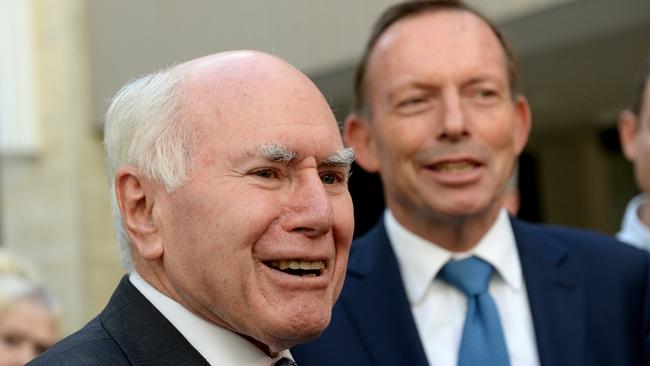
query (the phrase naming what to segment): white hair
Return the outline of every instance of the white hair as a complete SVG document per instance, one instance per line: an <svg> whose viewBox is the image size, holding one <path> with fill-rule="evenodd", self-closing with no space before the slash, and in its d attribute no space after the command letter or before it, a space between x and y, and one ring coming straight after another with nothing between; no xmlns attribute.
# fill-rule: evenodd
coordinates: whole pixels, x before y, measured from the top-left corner
<svg viewBox="0 0 650 366"><path fill-rule="evenodd" d="M119 247L121 264L128 271L132 270L131 241L125 229L117 200L115 189L115 176L118 169L124 166L133 166L143 175L164 185L168 192L172 192L182 184L191 165L195 141L194 132L184 119L186 115L183 111L183 90L181 86L179 74L170 68L138 78L130 82L116 93L106 114L104 129L104 141L107 162L110 198Z"/></svg>

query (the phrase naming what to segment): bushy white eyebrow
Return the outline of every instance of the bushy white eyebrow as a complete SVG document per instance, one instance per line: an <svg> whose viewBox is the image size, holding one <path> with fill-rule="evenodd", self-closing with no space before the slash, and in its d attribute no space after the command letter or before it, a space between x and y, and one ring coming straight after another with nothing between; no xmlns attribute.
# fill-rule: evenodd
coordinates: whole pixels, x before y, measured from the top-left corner
<svg viewBox="0 0 650 366"><path fill-rule="evenodd" d="M280 162L287 164L298 158L299 156L297 152L293 151L283 144L273 143L269 144L261 145L258 150L264 158L274 161ZM355 159L355 154L351 148L346 148L339 150L328 156L319 163L319 165L346 166L350 166Z"/></svg>
<svg viewBox="0 0 650 366"><path fill-rule="evenodd" d="M261 151L262 156L270 160L275 161L281 162L287 164L296 159L298 156L297 152L292 151L287 147L285 145L272 143L274 144L270 144L262 145L259 150Z"/></svg>
<svg viewBox="0 0 650 366"><path fill-rule="evenodd" d="M325 165L346 166L350 166L353 162L355 160L355 156L354 151L350 148L344 148L327 157L327 158L323 160L322 164Z"/></svg>

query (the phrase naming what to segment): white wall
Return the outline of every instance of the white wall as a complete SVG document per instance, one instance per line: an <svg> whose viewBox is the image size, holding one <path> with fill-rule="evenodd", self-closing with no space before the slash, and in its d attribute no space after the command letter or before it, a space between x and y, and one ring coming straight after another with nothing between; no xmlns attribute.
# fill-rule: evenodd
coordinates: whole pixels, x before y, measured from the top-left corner
<svg viewBox="0 0 650 366"><path fill-rule="evenodd" d="M35 95L33 77L34 69L33 42L31 28L31 1L13 0L0 0L0 155L25 156L33 155L38 148L39 141L33 100Z"/></svg>

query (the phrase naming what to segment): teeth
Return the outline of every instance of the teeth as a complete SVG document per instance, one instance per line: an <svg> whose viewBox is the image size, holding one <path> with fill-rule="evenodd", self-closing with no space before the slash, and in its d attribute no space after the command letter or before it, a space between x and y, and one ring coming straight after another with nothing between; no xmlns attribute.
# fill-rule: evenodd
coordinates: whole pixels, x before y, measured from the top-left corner
<svg viewBox="0 0 650 366"><path fill-rule="evenodd" d="M472 164L468 162L448 162L444 163L436 164L435 168L439 171L448 172L466 171L474 168L474 164Z"/></svg>
<svg viewBox="0 0 650 366"><path fill-rule="evenodd" d="M325 266L323 261L316 261L294 260L281 260L279 261L271 261L270 264L273 267L283 270L289 269L296 270L300 269L305 270L319 270L324 269Z"/></svg>

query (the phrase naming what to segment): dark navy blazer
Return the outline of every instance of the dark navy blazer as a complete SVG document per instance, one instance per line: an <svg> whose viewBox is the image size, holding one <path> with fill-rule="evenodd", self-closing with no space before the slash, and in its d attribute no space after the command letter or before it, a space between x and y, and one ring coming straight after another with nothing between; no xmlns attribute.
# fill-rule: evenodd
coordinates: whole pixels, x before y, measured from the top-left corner
<svg viewBox="0 0 650 366"><path fill-rule="evenodd" d="M28 364L32 366L47 365L107 365L111 366L132 365L144 366L149 365L186 365L209 366L207 362L160 312L132 285L127 276L124 276L106 307L102 312L79 331L61 341L52 348Z"/></svg>
<svg viewBox="0 0 650 366"><path fill-rule="evenodd" d="M605 236L580 230L535 225L512 219L512 223L530 303L540 361L543 366L572 366L585 365L629 366L650 365L650 254ZM388 238L382 221L368 233L353 243L345 284L341 296L334 309L332 322L320 338L310 343L295 347L291 351L300 366L333 366L397 365L428 366L424 351L417 332L394 253Z"/></svg>

